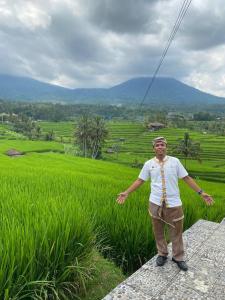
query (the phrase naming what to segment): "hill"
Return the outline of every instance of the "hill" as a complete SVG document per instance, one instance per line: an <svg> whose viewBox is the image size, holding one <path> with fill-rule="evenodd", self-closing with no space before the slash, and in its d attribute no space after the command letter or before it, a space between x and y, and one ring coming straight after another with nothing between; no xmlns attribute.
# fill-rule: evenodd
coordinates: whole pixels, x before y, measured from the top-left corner
<svg viewBox="0 0 225 300"><path fill-rule="evenodd" d="M8 75L0 75L0 99L19 101L46 101L78 103L93 103L116 104L136 104L140 103L152 78L148 77L134 78L110 88L84 88L70 89L24 77L20 77ZM149 94L144 104L175 105L192 105L221 104L225 103L225 98L215 96L201 91L185 84L173 78L159 77L155 81Z"/></svg>

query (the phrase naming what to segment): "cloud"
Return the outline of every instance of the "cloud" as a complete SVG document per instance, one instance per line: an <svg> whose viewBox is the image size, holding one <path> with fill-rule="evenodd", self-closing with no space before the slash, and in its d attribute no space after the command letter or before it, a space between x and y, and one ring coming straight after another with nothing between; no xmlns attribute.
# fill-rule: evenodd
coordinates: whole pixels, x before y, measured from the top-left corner
<svg viewBox="0 0 225 300"><path fill-rule="evenodd" d="M224 1L220 0L217 0L212 3L211 1L207 0L203 2L198 0L193 2L187 17L185 21L185 25L182 30L183 39L184 47L194 50L206 50L210 48L216 47L225 43L224 31L225 23L225 12Z"/></svg>
<svg viewBox="0 0 225 300"><path fill-rule="evenodd" d="M142 32L153 31L157 28L154 23L156 18L154 15L154 4L158 1L154 0L125 0L121 1L105 0L97 0L95 1L89 1L88 10L88 16L91 21L97 26L105 30L115 32L120 34L123 33L127 34L128 33L133 34Z"/></svg>
<svg viewBox="0 0 225 300"><path fill-rule="evenodd" d="M81 0L44 0L34 1L16 0L2 1L0 3L0 53L1 57L0 66L1 72L11 74L26 76L70 87L108 87L133 77L140 76L152 76L158 63L182 4L179 0L122 0ZM225 23L225 9L222 0L208 1L195 0L193 1L168 52L158 76L170 76L212 93L225 96L224 78L225 50L225 41L223 30Z"/></svg>

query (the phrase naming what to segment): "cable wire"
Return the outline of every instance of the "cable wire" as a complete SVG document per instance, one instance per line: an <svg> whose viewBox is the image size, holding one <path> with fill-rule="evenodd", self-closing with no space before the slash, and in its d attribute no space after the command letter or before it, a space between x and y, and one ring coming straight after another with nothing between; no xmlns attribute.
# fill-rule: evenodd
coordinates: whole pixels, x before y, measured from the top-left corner
<svg viewBox="0 0 225 300"><path fill-rule="evenodd" d="M184 0L184 1L180 10L177 18L175 22L172 30L169 37L165 48L162 54L157 67L156 68L154 72L150 82L143 97L141 103L140 101L140 106L142 106L153 84L161 66L165 58L171 44L181 24L183 19L186 14L189 7L192 1L193 0Z"/></svg>

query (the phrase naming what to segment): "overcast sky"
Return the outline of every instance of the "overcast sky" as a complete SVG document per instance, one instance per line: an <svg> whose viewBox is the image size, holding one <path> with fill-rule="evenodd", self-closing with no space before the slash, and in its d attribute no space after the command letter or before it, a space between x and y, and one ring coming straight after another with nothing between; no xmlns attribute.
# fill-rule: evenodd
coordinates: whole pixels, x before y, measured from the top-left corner
<svg viewBox="0 0 225 300"><path fill-rule="evenodd" d="M182 0L57 0L0 0L0 73L25 76L68 87L109 87L131 78L152 75L158 63L183 2ZM223 0L193 0L189 9L171 46L158 76L165 76L172 77L205 91L225 97L225 6Z"/></svg>

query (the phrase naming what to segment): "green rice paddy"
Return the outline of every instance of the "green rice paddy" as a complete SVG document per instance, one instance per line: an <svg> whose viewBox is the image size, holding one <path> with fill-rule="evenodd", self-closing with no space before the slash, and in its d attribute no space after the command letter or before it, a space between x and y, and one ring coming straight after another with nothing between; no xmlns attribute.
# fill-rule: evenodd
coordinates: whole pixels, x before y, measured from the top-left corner
<svg viewBox="0 0 225 300"><path fill-rule="evenodd" d="M225 182L225 137L211 134L206 134L185 129L166 128L159 131L153 132L146 130L142 123L122 121L116 121L114 122L108 122L107 124L109 132L109 136L104 147L103 152L104 159L106 160L131 166L140 165L150 158L154 155L151 144L152 139L160 135L165 136L169 142L168 154L172 156L171 150L177 143L178 139L183 138L185 132L189 132L191 138L195 141L200 142L201 148L201 157L202 163L188 159L187 166L188 170L194 177L211 181ZM70 122L41 122L40 125L45 131L47 128L56 131L58 139L61 137L68 138L73 140L74 123ZM118 153L107 153L107 149L117 145L119 150ZM177 156L182 160L183 160L183 157Z"/></svg>
<svg viewBox="0 0 225 300"><path fill-rule="evenodd" d="M121 151L118 155L112 154L104 154L107 160L114 161L96 161L53 152L63 150L63 144L54 142L19 140L0 140L0 176L1 184L0 195L1 199L0 256L0 299L51 299L73 299L90 276L93 266L93 254L97 250L117 264L126 272L133 272L142 264L152 257L155 252L155 245L148 210L149 182L131 195L124 205L118 205L115 200L118 193L126 189L137 177L140 170L130 166L134 157L143 162L152 156L149 140L156 135L165 135L172 145L186 130L166 129L156 133L146 132L143 127L136 124L126 123L110 124L112 131L105 149L115 142L121 143ZM201 164L195 161L188 161L189 170L198 174L198 183L205 190L214 196L215 204L211 207L207 207L198 195L188 188L185 183L180 182L181 195L184 204L185 216L185 229L189 227L200 218L219 222L225 217L225 194L222 181L225 172L224 157L224 138L201 135L197 133L190 133L193 139L201 138L201 144L205 158ZM4 155L5 151L12 148L22 151L26 154L15 158ZM212 157L210 153L219 153ZM201 179L208 176L207 181ZM218 182L212 182L215 177Z"/></svg>

